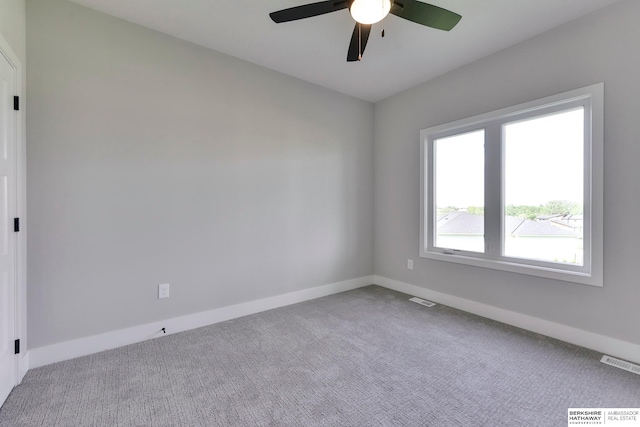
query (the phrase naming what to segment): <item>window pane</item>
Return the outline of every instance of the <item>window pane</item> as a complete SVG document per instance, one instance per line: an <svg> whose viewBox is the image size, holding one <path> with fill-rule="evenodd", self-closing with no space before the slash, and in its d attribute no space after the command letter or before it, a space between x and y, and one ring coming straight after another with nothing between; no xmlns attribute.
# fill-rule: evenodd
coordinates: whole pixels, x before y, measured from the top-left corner
<svg viewBox="0 0 640 427"><path fill-rule="evenodd" d="M504 256L515 257L569 264L583 265L584 123L584 108L578 108L542 117L504 125L505 172Z"/></svg>
<svg viewBox="0 0 640 427"><path fill-rule="evenodd" d="M484 130L434 140L435 174L435 185L436 229L434 246L442 248L462 250L477 252L484 252Z"/></svg>

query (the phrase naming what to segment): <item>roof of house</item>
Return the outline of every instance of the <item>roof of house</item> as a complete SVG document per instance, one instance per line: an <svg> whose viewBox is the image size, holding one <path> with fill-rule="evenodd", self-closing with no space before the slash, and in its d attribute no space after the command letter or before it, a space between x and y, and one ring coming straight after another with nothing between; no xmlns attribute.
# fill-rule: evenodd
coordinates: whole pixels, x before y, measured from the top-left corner
<svg viewBox="0 0 640 427"><path fill-rule="evenodd" d="M438 217L437 225L438 233L441 234L484 234L484 217L480 215L476 215L465 212L452 212Z"/></svg>
<svg viewBox="0 0 640 427"><path fill-rule="evenodd" d="M551 221L538 221L512 216L506 216L506 235L523 236L561 236L572 237L580 235L581 231L568 227L555 226ZM437 220L437 229L439 234L449 234L480 235L484 234L484 216L461 211L440 215Z"/></svg>

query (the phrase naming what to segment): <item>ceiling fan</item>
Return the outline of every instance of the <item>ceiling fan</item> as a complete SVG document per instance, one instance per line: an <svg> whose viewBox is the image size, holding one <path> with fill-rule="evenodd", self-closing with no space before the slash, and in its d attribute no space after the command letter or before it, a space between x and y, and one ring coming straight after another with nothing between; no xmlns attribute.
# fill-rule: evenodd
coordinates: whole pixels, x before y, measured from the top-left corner
<svg viewBox="0 0 640 427"><path fill-rule="evenodd" d="M362 59L362 55L368 41L372 25L380 21L390 13L404 19L433 28L449 31L462 19L460 15L440 7L414 0L328 0L285 9L271 13L270 17L276 23L282 23L311 17L329 13L348 8L356 23L349 46L347 58L348 62L358 61ZM384 37L384 29L381 36Z"/></svg>

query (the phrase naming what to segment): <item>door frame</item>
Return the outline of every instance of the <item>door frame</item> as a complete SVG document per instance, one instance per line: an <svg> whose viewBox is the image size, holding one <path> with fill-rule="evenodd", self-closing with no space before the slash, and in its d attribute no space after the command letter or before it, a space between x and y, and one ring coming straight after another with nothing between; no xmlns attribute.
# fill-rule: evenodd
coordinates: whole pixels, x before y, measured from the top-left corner
<svg viewBox="0 0 640 427"><path fill-rule="evenodd" d="M20 339L20 353L15 356L14 362L16 385L20 383L29 368L27 334L26 269L26 237L27 229L26 206L26 137L24 129L26 114L24 94L25 71L20 60L4 37L0 33L0 53L10 64L14 69L15 95L19 97L19 110L15 116L15 147L15 211L9 213L9 218L20 218L20 230L16 235L14 242L15 258L15 273L14 278L15 300L15 322L14 339Z"/></svg>

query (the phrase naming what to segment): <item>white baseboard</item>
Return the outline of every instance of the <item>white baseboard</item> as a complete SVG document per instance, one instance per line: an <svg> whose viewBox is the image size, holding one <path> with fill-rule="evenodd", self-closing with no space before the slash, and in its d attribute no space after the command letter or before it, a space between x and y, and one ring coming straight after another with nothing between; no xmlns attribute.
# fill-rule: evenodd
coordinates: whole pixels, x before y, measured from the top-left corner
<svg viewBox="0 0 640 427"><path fill-rule="evenodd" d="M373 284L373 276L366 276L349 280L253 301L156 322L69 341L32 349L29 352L29 369L75 358L163 336L161 328L166 328L166 335L181 332L264 311L342 292Z"/></svg>
<svg viewBox="0 0 640 427"><path fill-rule="evenodd" d="M495 307L482 303L438 292L414 285L379 276L374 276L373 283L394 290L426 299L444 305L520 328L603 353L636 363L640 363L640 345L605 336L519 313Z"/></svg>
<svg viewBox="0 0 640 427"><path fill-rule="evenodd" d="M249 302L165 320L38 348L30 349L19 361L19 377L20 381L29 369L79 357L143 341L162 336L161 328L165 327L168 334L189 330L256 313L346 291L373 284L423 298L448 306L517 327L597 351L635 363L640 363L640 345L631 343L515 312L439 292L380 276L366 276L354 279Z"/></svg>

